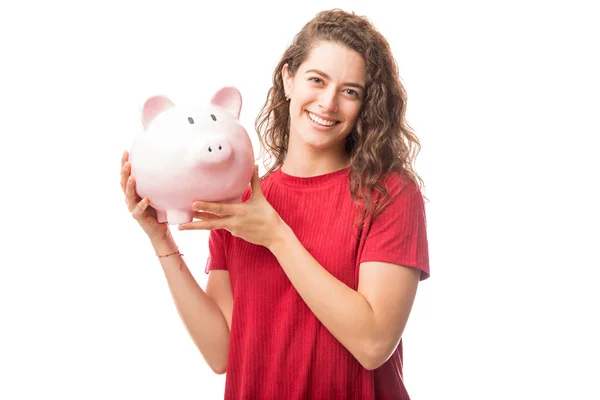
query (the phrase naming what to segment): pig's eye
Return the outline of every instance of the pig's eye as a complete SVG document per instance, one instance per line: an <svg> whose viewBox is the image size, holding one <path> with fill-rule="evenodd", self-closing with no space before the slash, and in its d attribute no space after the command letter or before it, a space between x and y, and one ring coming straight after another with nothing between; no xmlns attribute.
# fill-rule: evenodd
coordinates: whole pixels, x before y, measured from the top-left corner
<svg viewBox="0 0 600 400"><path fill-rule="evenodd" d="M217 119L214 114L210 114L210 115L213 120L213 121L217 121Z"/></svg>
<svg viewBox="0 0 600 400"><path fill-rule="evenodd" d="M194 119L192 117L188 117L188 121L190 124L194 124Z"/></svg>

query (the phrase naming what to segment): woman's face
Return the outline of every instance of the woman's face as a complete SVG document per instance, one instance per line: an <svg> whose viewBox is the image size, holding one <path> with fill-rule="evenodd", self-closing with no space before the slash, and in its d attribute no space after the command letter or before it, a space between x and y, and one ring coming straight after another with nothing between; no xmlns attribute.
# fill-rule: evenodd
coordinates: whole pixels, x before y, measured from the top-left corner
<svg viewBox="0 0 600 400"><path fill-rule="evenodd" d="M321 41L314 48L304 63L300 65L294 76L291 76L286 64L282 71L285 91L290 98L290 146L299 147L312 151L325 151L343 155L345 140L357 122L365 94L366 66L363 57L353 50L333 42Z"/></svg>

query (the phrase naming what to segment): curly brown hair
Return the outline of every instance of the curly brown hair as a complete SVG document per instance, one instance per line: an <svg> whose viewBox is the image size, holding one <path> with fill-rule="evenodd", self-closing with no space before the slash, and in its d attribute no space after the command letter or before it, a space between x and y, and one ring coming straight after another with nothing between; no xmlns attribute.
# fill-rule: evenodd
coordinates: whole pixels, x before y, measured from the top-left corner
<svg viewBox="0 0 600 400"><path fill-rule="evenodd" d="M256 119L255 124L261 146L261 156L268 175L284 164L289 138L289 108L285 96L282 69L286 63L291 76L295 75L299 67L307 58L313 48L321 41L330 41L340 44L361 54L366 63L367 76L364 100L356 125L346 139L345 150L350 159L350 187L352 198L359 204L362 200L363 210L360 226L367 216L375 216L384 206L389 194L381 179L387 174L396 172L412 181L422 188L424 183L415 170L413 163L421 147L419 141L406 121L407 94L400 80L397 64L386 39L367 18L337 9L319 13L300 30L284 53L273 74L273 85L268 92L266 102ZM382 195L381 201L374 205L372 199L374 191Z"/></svg>

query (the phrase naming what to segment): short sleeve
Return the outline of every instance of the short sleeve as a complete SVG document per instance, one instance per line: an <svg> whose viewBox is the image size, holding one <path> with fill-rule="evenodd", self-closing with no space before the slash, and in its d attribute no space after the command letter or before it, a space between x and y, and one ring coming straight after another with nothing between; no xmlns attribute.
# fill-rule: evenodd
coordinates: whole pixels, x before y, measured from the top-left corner
<svg viewBox="0 0 600 400"><path fill-rule="evenodd" d="M228 270L227 257L227 244L230 238L230 233L223 229L216 230L211 230L209 235L208 244L208 249L209 251L206 264L205 271L207 274L212 270Z"/></svg>
<svg viewBox="0 0 600 400"><path fill-rule="evenodd" d="M388 181L387 187L390 195L390 199L385 208L369 224L359 262L374 261L386 262L421 269L420 281L430 277L428 244L425 209L423 196L418 186L408 179L403 181L398 177Z"/></svg>

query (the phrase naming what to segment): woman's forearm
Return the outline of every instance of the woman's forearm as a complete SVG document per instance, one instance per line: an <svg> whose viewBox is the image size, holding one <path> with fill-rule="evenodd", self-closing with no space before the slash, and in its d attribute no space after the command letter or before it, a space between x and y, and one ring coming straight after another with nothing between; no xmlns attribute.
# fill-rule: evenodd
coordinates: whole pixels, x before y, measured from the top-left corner
<svg viewBox="0 0 600 400"><path fill-rule="evenodd" d="M166 257L160 257L159 259L175 304L181 318L192 339L210 367L216 373L221 374L226 372L230 332L225 317L214 300L200 287L188 268L184 260L177 254ZM158 255L170 254L178 248L170 235L169 238L152 241L153 248Z"/></svg>
<svg viewBox="0 0 600 400"><path fill-rule="evenodd" d="M374 313L366 299L359 293L349 287L329 273L324 267L320 265L304 247L287 225L280 239L269 248L279 262L286 274L297 291L309 308L334 337L367 369L372 369L373 347L376 326Z"/></svg>

